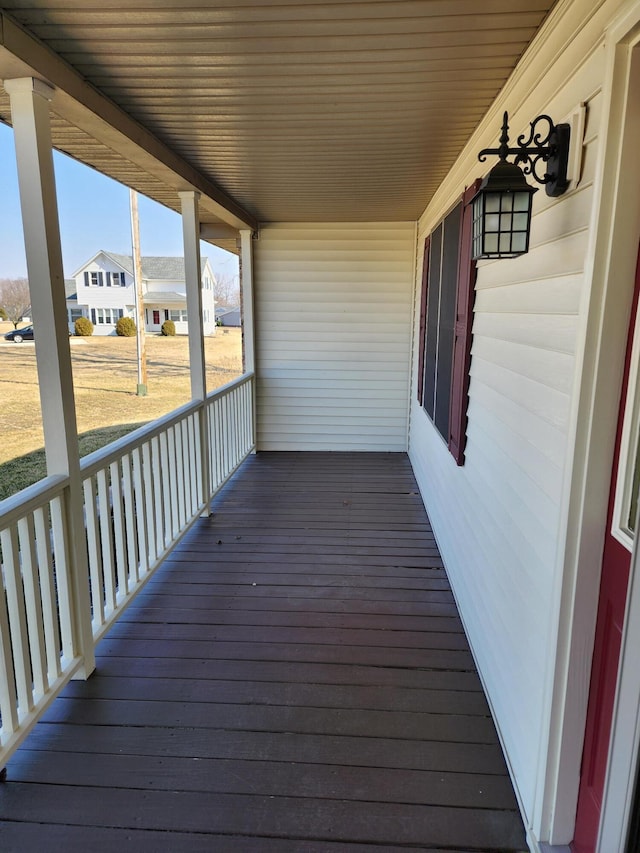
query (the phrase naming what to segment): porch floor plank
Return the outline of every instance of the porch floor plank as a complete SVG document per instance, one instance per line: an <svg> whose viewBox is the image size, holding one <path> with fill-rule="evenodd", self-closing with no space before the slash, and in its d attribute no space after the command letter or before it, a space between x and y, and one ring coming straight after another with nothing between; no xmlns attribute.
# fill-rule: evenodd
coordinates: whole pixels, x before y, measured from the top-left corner
<svg viewBox="0 0 640 853"><path fill-rule="evenodd" d="M8 781L0 787L0 847L4 853L32 851L172 851L176 853L355 853L368 849L390 853L410 849L464 853L526 851L525 835L498 740L408 459L402 454L262 453L249 459L214 502L212 517L201 520L174 551L98 647L96 673L86 682L71 682L8 765Z"/></svg>

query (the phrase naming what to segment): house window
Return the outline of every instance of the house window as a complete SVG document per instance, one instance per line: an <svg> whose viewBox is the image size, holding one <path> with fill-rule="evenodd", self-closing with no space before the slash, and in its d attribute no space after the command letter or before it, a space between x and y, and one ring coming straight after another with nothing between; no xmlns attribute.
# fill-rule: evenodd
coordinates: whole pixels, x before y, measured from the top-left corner
<svg viewBox="0 0 640 853"><path fill-rule="evenodd" d="M107 286L125 286L125 276L124 272L106 272L106 280Z"/></svg>
<svg viewBox="0 0 640 853"><path fill-rule="evenodd" d="M175 322L187 322L187 310L178 310L174 309L170 311L170 319Z"/></svg>
<svg viewBox="0 0 640 853"><path fill-rule="evenodd" d="M463 464L466 430L473 302L475 279L475 264L471 258L471 242L472 212L470 202L477 189L477 182L465 192L462 199L434 230L425 242L422 288L418 366L418 397L425 411L447 443L458 464Z"/></svg>
<svg viewBox="0 0 640 853"><path fill-rule="evenodd" d="M123 316L123 309L99 308L91 308L91 319L94 325L101 325L116 324L118 320Z"/></svg>
<svg viewBox="0 0 640 853"><path fill-rule="evenodd" d="M100 286L100 287L104 286L104 277L102 271L85 271L84 278L85 286Z"/></svg>

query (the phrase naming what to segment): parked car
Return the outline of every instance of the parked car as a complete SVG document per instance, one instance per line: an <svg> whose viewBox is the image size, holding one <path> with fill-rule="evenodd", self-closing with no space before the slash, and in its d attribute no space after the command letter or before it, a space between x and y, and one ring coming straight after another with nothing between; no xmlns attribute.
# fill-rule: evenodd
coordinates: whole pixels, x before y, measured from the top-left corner
<svg viewBox="0 0 640 853"><path fill-rule="evenodd" d="M4 338L9 341L13 341L15 343L20 343L27 340L32 341L34 340L34 332L33 325L30 325L23 328L14 330L5 334Z"/></svg>

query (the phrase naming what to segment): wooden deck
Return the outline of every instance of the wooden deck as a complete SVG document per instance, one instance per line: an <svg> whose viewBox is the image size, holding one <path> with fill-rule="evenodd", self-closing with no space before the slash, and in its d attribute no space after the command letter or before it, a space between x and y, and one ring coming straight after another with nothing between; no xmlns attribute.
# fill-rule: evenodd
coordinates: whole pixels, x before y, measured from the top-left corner
<svg viewBox="0 0 640 853"><path fill-rule="evenodd" d="M8 766L8 781L0 787L0 850L4 853L108 853L123 850L145 853L341 853L364 850L526 851L524 831L494 729L409 462L403 454L262 453L249 459L215 502L213 517L199 521L98 648L98 669L88 681L71 683Z"/></svg>

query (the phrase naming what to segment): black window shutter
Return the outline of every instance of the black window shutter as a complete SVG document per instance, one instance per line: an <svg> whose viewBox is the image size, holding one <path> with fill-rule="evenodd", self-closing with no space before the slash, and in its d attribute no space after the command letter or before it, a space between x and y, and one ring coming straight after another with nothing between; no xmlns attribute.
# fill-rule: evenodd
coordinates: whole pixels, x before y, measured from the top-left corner
<svg viewBox="0 0 640 853"><path fill-rule="evenodd" d="M95 327L96 324L96 312L94 308L92 308L91 311L91 320Z"/></svg>
<svg viewBox="0 0 640 853"><path fill-rule="evenodd" d="M89 281L89 273L90 272L86 271L84 273L84 285L88 287L90 282Z"/></svg>

